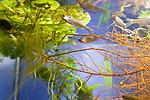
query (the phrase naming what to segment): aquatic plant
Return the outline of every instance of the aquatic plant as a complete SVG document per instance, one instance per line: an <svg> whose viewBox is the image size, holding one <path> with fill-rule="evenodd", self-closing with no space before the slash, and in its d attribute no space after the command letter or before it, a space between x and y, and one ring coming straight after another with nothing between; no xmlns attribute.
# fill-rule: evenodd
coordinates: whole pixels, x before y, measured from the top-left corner
<svg viewBox="0 0 150 100"><path fill-rule="evenodd" d="M87 46L83 49L70 52L69 53L79 52L84 51L95 51L97 56L103 56L108 59L106 60L105 61L105 65L99 65L99 67L96 66L98 66L90 56L90 54L85 53L92 61L94 66L92 68L87 65L84 62L79 69L83 69L78 71L91 74L91 75L104 76L104 78L110 77L107 79L105 79L107 85L107 80L110 85L111 81L111 77L113 77L113 80L117 79L119 83L116 83L112 84L111 89L106 88L105 90L99 90L101 91L97 97L96 98L100 97L101 93L105 91L111 91L117 94L115 95L118 96L122 97L122 95L131 95L139 97L147 97L149 92L149 74L150 51L149 53L150 47L150 42L149 38L140 38L136 36L134 37L128 37L123 34L116 31L113 32L115 33L107 32L104 37L98 36L96 37L101 41L101 43L103 39L111 42L116 44L115 45L109 44L105 42L103 42L106 46L107 47L97 47L99 48L93 47L87 43L82 44ZM116 98L114 97L108 97L109 99L112 98ZM109 63L111 64L110 68L108 67L106 66L110 66ZM110 69L111 68L111 72Z"/></svg>
<svg viewBox="0 0 150 100"><path fill-rule="evenodd" d="M138 18L144 18L150 16L150 11L148 10L143 10L139 13Z"/></svg>
<svg viewBox="0 0 150 100"><path fill-rule="evenodd" d="M34 75L36 79L37 78L40 78L47 82L48 87L52 90L50 94L55 93L56 97L59 98L63 95L67 95L68 97L71 90L73 80L71 76L67 76L70 70L64 67L66 66L59 64L62 60L64 60L63 62L69 66L72 66L69 68L74 68L75 66L76 65L72 64L74 61L72 58L66 55L64 56L53 56L52 58L52 62L48 56L62 52L61 48L57 51L54 49L58 49L58 44L60 45L68 41L68 37L67 34L75 34L77 28L73 28L72 25L71 25L67 23L62 19L62 15L68 15L83 21L84 21L86 25L90 20L90 17L88 13L83 13L82 9L78 6L77 5L67 6L60 6L60 5L57 1L53 0L49 1L50 0L38 0L34 1L22 0L17 2L16 0L4 0L0 2L0 18L1 22L0 41L0 53L5 56L10 56L8 57L15 58L20 57L21 59L21 64L23 60L24 62L25 60L25 68L24 75L23 79L29 75ZM8 24L12 26L8 29L6 29ZM67 89L63 90L65 89L63 88L69 88ZM22 82L19 83L22 85ZM20 85L17 87L20 88Z"/></svg>
<svg viewBox="0 0 150 100"><path fill-rule="evenodd" d="M102 22L106 25L108 22L110 18L111 12L110 10L111 2L107 1L104 1L101 6L104 10L105 8L106 13L102 15L101 14L98 22L98 25L97 25L99 28Z"/></svg>
<svg viewBox="0 0 150 100"><path fill-rule="evenodd" d="M106 91L110 91L114 92L117 96L122 97L122 95L144 96L147 96L149 93L149 77L150 47L150 42L149 38L143 38L139 37L138 33L130 32L136 35L129 36L122 32L119 32L114 29L110 32L106 30L105 34L101 36L94 34L87 34L81 35L76 33L76 28L72 25L63 20L63 15L67 15L84 22L84 25L88 24L91 19L91 17L88 13L84 13L82 8L79 4L67 5L62 6L55 0L21 0L17 3L16 0L3 0L0 4L0 24L4 22L4 26L1 24L0 37L0 53L5 56L9 56L13 58L21 57L21 64L24 60L25 64L25 70L23 75L26 77L30 75L45 81L48 89L49 99L55 100L60 99L64 97L67 99L73 98L79 100L84 97L88 100L100 98L102 94ZM61 46L69 41L74 41L68 39L69 36L73 37L77 37L92 36L96 37L96 41L100 41L106 46L100 47L94 47L88 43L82 43L83 47L78 49L70 48L68 52L65 48L65 50L60 47ZM104 84L98 84L91 86L87 86L86 82L92 77L90 76L103 76L104 80ZM100 17L99 26L102 21L103 17L106 24L110 17L110 12L109 8L111 4L109 1L105 1L102 8L106 8L107 12L107 17L105 16ZM97 64L96 62L88 52L94 51L98 57L103 56L104 64ZM92 93L94 89L99 86L103 86L108 87L98 91L100 91L96 97L93 97ZM88 65L82 57L83 56L77 53L81 53L87 57L93 65L93 66ZM79 78L78 73L83 73L88 76L84 79ZM112 82L116 77L119 81L118 84ZM81 60L76 59L75 55L79 56ZM116 98L111 96L105 98ZM90 3L93 0L89 0ZM19 85L18 88L19 89L21 85ZM74 88L74 91L71 90Z"/></svg>
<svg viewBox="0 0 150 100"><path fill-rule="evenodd" d="M149 81L148 76L149 78L149 67L150 61L149 57L150 53L149 51L150 41L148 38L143 39L133 38L131 39L124 37L125 36L119 33L115 33L113 34L109 33L109 38L106 39L116 43L118 44L114 47L110 46L111 50L111 52L108 51L106 55L108 58L110 62L112 62L114 68L112 68L112 74L113 73L115 73L111 76L119 76L115 79L120 79L120 81L119 85L115 85L114 83L113 87L115 93L115 90L118 95L118 88L120 91L120 95L126 94L127 95L131 96L131 95L139 97L144 96L146 97L149 92ZM117 69L118 70L114 70L113 72L113 69ZM112 52L112 51L116 51L114 52Z"/></svg>

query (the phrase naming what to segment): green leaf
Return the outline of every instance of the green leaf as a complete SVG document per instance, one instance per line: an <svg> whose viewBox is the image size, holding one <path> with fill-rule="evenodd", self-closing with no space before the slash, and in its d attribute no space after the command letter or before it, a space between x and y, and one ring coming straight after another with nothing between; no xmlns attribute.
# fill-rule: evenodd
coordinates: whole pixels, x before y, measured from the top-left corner
<svg viewBox="0 0 150 100"><path fill-rule="evenodd" d="M12 3L12 5L10 5L7 4L7 2L0 2L0 10L3 10L1 11L6 10L7 10L13 13L15 13L15 12L11 7L11 6L14 7L13 3L14 4L16 3L12 2L9 3L11 4Z"/></svg>
<svg viewBox="0 0 150 100"><path fill-rule="evenodd" d="M102 85L103 84L96 83L98 84L95 84L91 86L88 87L88 90L92 91L96 88Z"/></svg>
<svg viewBox="0 0 150 100"><path fill-rule="evenodd" d="M104 24L107 24L108 20L109 21L111 13L110 10L108 10L104 18Z"/></svg>
<svg viewBox="0 0 150 100"><path fill-rule="evenodd" d="M54 93L52 89L51 90L52 95L51 93L52 97L52 100L58 100L56 95Z"/></svg>
<svg viewBox="0 0 150 100"><path fill-rule="evenodd" d="M1 3L6 6L12 8L14 8L15 7L17 2L15 1L17 0L2 0L0 3ZM1 7L1 6L0 5L0 7Z"/></svg>
<svg viewBox="0 0 150 100"><path fill-rule="evenodd" d="M144 18L150 16L150 11L148 10L143 10L139 13L138 18Z"/></svg>
<svg viewBox="0 0 150 100"><path fill-rule="evenodd" d="M101 23L104 22L104 24L107 24L108 20L109 21L111 13L110 10L111 3L109 1L105 1L101 6L101 8L105 10L107 12L105 14L101 14L99 19L97 27L100 27Z"/></svg>
<svg viewBox="0 0 150 100"><path fill-rule="evenodd" d="M100 15L99 22L98 20L98 25L96 26L100 27L101 24L105 15Z"/></svg>
<svg viewBox="0 0 150 100"><path fill-rule="evenodd" d="M106 70L106 74L112 74L111 69L111 64L106 57L105 59L104 57L104 61ZM104 77L105 82L106 86L110 86L108 87L112 88L112 77Z"/></svg>
<svg viewBox="0 0 150 100"><path fill-rule="evenodd" d="M150 29L148 29L147 34L148 32L147 38L150 39Z"/></svg>

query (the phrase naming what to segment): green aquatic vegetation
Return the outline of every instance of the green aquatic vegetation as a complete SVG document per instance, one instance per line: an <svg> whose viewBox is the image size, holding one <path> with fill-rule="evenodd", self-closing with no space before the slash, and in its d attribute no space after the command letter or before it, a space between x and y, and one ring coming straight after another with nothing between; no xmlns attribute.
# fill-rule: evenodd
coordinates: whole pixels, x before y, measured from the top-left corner
<svg viewBox="0 0 150 100"><path fill-rule="evenodd" d="M50 76L55 74L53 73L56 73L58 71L57 75L60 73L58 69L60 69L64 70L64 67L59 65L52 65L54 66L51 65L46 67L46 64L44 67L40 67L37 71L36 73L36 77L38 77L42 79L47 82L48 82L50 77L52 77ZM77 65L73 64L74 63L74 59L70 57L66 57L66 55L63 60L65 59L67 62L65 63L71 66L74 67ZM57 68L54 67L57 66Z"/></svg>
<svg viewBox="0 0 150 100"><path fill-rule="evenodd" d="M35 1L22 0L18 2L15 0L4 0L0 2L0 20L4 19L9 22L12 27L8 30L0 30L0 53L4 55L13 58L21 57L21 61L25 61L26 63L25 73L24 76L33 75L34 73L35 78L40 78L44 81L48 83L48 87L50 88L49 95L56 99L56 98L60 98L62 95L67 98L71 93L71 89L73 80L72 76L68 75L68 74L70 70L65 67L65 66L57 64L53 62L47 62L50 60L46 58L46 57L50 51L48 50L54 50L59 45L57 44L62 45L67 42L72 43L68 38L68 34L76 34L76 28L64 21L62 18L63 15L68 15L80 20L84 20L83 21L86 26L91 19L90 15L87 13L83 13L83 9L78 5L70 5L62 6L55 0L33 0ZM58 62L62 62L67 65L73 67L75 67L74 60L68 56L64 55L65 56L58 56L51 58ZM58 52L54 52L51 54L55 54ZM63 50L59 50L58 53L62 51Z"/></svg>
<svg viewBox="0 0 150 100"><path fill-rule="evenodd" d="M150 39L150 29L148 29L147 32L148 33L147 38Z"/></svg>
<svg viewBox="0 0 150 100"><path fill-rule="evenodd" d="M35 0L37 1L32 1L31 4L32 6L36 8L36 7L39 8L44 7L45 9L54 10L55 10L60 7L60 5L57 1L53 0Z"/></svg>
<svg viewBox="0 0 150 100"><path fill-rule="evenodd" d="M1 31L0 38L0 53L4 55L5 56L10 56L12 59L18 57L18 56L22 58L25 53L26 52L23 52L25 48L25 45L23 41L17 42L12 39L9 35L10 34L7 34Z"/></svg>
<svg viewBox="0 0 150 100"><path fill-rule="evenodd" d="M150 11L148 10L144 10L140 11L140 12L138 16L138 18L144 18L150 16Z"/></svg>
<svg viewBox="0 0 150 100"><path fill-rule="evenodd" d="M87 86L86 82L85 82L81 79L79 78L75 80L75 84L73 85L75 85L75 89L76 95L75 100L92 100L93 98L93 94L92 93L94 89L102 85L100 84L95 84L91 86Z"/></svg>
<svg viewBox="0 0 150 100"><path fill-rule="evenodd" d="M41 79L45 81L46 83L47 81L47 85L49 89L48 94L49 92L49 98L51 98L53 100L52 98L55 98L60 99L62 96L66 98L70 98L68 97L70 96L72 91L71 90L74 79L71 75L68 74L72 71L68 72L68 70L66 69L61 68L61 66L57 65L53 65L55 64L51 65L48 67L41 67L41 68L37 70L36 75L36 77Z"/></svg>
<svg viewBox="0 0 150 100"><path fill-rule="evenodd" d="M104 60L104 64L105 68L101 68L100 66L101 73L112 74L112 69L111 71L112 66L111 62L108 60L109 59L105 57ZM104 86L105 86L109 89L110 87L111 89L113 85L112 81L112 77L110 76L111 77L103 76L105 82ZM102 66L104 65L99 65Z"/></svg>
<svg viewBox="0 0 150 100"><path fill-rule="evenodd" d="M15 1L17 0L12 0L10 3L9 0L2 0L4 1L0 2L2 4L0 7L2 8L0 12L0 14L3 16L0 18L4 18L9 21L12 25L12 29L8 32L6 33L11 34L18 34L14 36L19 44L11 44L11 39L9 35L8 35L4 38L5 37L1 37L1 44L5 44L5 40L8 40L7 47L2 45L1 45L1 49L3 52L7 48L11 46L15 47L18 46L17 48L22 48L18 56L27 58L25 57L35 56L36 59L36 56L31 49L30 51L31 48L39 54L43 54L43 52L46 53L46 49L49 48L55 48L60 41L63 43L68 41L68 36L67 36L62 40L63 37L67 34L75 34L76 30L73 26L67 23L62 19L62 15L69 15L83 21L86 25L90 20L90 15L87 13L83 13L82 9L77 5L67 6L60 6L58 2L54 0L48 1L50 0L39 0L33 1L31 2L27 1L24 3L19 3ZM12 53L10 49L10 51L6 53L0 52L6 56L12 56L8 53ZM1 32L1 34L5 34L5 32ZM49 7L46 6L49 5Z"/></svg>
<svg viewBox="0 0 150 100"><path fill-rule="evenodd" d="M112 74L111 68L111 64L109 60L106 58L105 57L104 62L106 69L107 74ZM112 77L104 77L105 83L106 86L110 88L112 88Z"/></svg>
<svg viewBox="0 0 150 100"><path fill-rule="evenodd" d="M100 27L101 23L104 22L102 23L107 24L108 20L109 21L111 13L110 9L111 3L112 2L106 1L102 3L101 8L102 8L107 12L105 14L101 14L99 19L97 27Z"/></svg>

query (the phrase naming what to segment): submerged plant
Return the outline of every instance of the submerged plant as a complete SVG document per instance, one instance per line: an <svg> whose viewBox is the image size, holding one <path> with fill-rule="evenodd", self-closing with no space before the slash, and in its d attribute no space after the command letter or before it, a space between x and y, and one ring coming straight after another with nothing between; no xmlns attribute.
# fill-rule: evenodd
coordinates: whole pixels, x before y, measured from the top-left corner
<svg viewBox="0 0 150 100"><path fill-rule="evenodd" d="M128 36L124 33L120 33L114 30L111 32L106 32L103 36L93 35L96 37L96 41L99 40L105 45L104 47L98 46L99 47L94 47L86 42L83 43L83 49L82 47L78 49L69 48L69 51L61 47L64 43L68 43L68 41L72 41L67 37L72 36L73 38L77 36L81 37L81 35L76 34L76 30L71 23L67 23L63 18L63 15L71 16L71 17L84 22L84 25L88 24L91 19L90 15L86 12L85 14L79 4L67 5L62 6L55 0L21 0L17 2L16 0L3 0L0 4L0 23L2 23L0 26L0 53L4 55L13 58L21 57L21 64L24 60L25 64L25 68L24 75L25 77L30 75L43 80L46 84L48 88L49 98L54 100L61 99L61 97L65 97L67 99L84 100L82 99L91 100L95 97L91 94L95 88L99 86L103 86L108 87L98 91L100 91L96 98L99 98L103 92L107 91L111 91L122 97L122 95L128 95L147 96L149 93L149 81L150 73L149 75L150 49L150 42L149 38L139 38L136 33L132 36ZM98 84L90 87L86 85L87 80L81 80L76 72L83 73L89 76L103 76L105 81L104 85ZM111 3L107 1L103 6L107 11L107 17L103 16L100 18L99 25L104 17L105 24L108 21L110 12L109 8ZM100 58L102 55L104 58L104 64L97 64L96 62L88 52L94 51L95 55ZM112 79L118 77L119 82L118 84L114 83ZM83 56L91 60L87 63L83 57ZM92 34L84 35L82 33L82 36L89 36ZM80 61L75 57L79 55ZM94 65L88 65L90 61ZM74 91L71 90L75 87ZM109 99L112 97L108 97ZM148 33L149 35L149 28Z"/></svg>
<svg viewBox="0 0 150 100"><path fill-rule="evenodd" d="M93 98L93 93L92 93L95 88L100 86L102 84L95 84L91 86L87 86L87 84L85 83L86 82L79 78L77 79L76 79L74 84L75 88L75 92L76 96L75 95L75 100L92 100Z"/></svg>
<svg viewBox="0 0 150 100"><path fill-rule="evenodd" d="M63 15L67 15L71 16L80 20L84 20L85 24L86 24L90 21L90 17L88 13L83 13L83 11L80 7L76 5L68 6L60 6L60 5L57 1L53 0L36 0L32 1L24 0L20 1L12 0L4 0L0 2L0 24L1 22L0 28L1 26L0 35L0 53L5 56L10 56L8 57L15 58L20 57L21 59L21 64L23 60L24 62L25 60L25 66L24 76L33 75L33 73L36 78L40 78L49 84L47 84L50 89L50 96L54 93L58 99L62 96L67 96L68 97L71 92L71 89L73 80L71 76L67 76L71 69L66 68L64 65L60 65L59 62L63 62L72 68L76 66L72 64L75 61L66 55L62 56L55 56L48 58L48 56L62 52L60 48L58 52L54 50L58 48L58 44L60 45L68 41L68 35L66 34L75 34L76 30L76 28L72 27L73 26L65 22L62 18ZM66 90L63 89L66 88Z"/></svg>
<svg viewBox="0 0 150 100"><path fill-rule="evenodd" d="M150 11L148 10L142 10L139 14L138 18L144 18L150 16Z"/></svg>

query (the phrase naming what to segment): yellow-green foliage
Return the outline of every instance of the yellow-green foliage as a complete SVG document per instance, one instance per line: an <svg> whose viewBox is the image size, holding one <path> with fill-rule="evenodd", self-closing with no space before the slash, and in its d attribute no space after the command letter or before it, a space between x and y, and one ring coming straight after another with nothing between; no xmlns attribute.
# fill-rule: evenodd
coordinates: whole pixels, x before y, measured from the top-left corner
<svg viewBox="0 0 150 100"><path fill-rule="evenodd" d="M83 82L83 80L79 78L75 80L75 85L74 83L75 89L75 91L76 95L75 100L92 100L93 98L93 90L98 87L102 85L100 84L95 84L91 86L88 86L84 80Z"/></svg>
<svg viewBox="0 0 150 100"><path fill-rule="evenodd" d="M138 18L143 18L149 16L150 16L150 11L148 10L142 10L139 14Z"/></svg>
<svg viewBox="0 0 150 100"><path fill-rule="evenodd" d="M62 40L62 44L63 42L68 42L68 36L66 36L63 40L61 39L67 34L73 34L76 32L76 28L73 28L73 26L69 24L62 19L62 15L68 15L83 21L84 21L86 25L90 20L90 15L87 13L83 13L82 9L77 5L60 6L60 5L57 1L53 0L36 0L32 1L26 0L20 0L20 2L16 2L16 0L3 0L0 4L0 19L4 19L4 18L10 22L13 27L12 28L8 33L1 31L0 34L4 36L0 36L0 40L2 45L0 45L0 53L1 53L5 56L10 56L14 58L19 56L25 58L27 62L30 62L29 66L36 58L36 60L41 62L42 64L42 56L39 55L42 54L47 54L47 49L49 48L51 49L57 47L58 43ZM14 35L17 41L17 45L13 43L10 36L9 35L10 33ZM16 54L17 49L20 52ZM10 48L13 47L14 49ZM32 51L37 51L35 52Z"/></svg>
<svg viewBox="0 0 150 100"><path fill-rule="evenodd" d="M43 49L43 50L48 47L48 48L52 48L56 46L66 34L73 34L76 32L76 28L73 28L72 25L71 25L67 23L62 19L62 15L69 15L78 19L83 20L84 18L84 22L87 24L90 20L90 17L88 13L83 13L82 9L77 5L65 6L60 6L60 5L57 1L53 0L36 0L31 2L27 1L23 3L19 3L15 1L17 0L3 0L1 3L0 7L1 9L0 16L3 16L0 18L4 18L8 20L13 25L13 29L11 29L11 32L14 33L18 33L19 30L20 32L26 40L26 44L32 46L32 48L36 50ZM17 38L22 38L19 33L19 35L16 36L18 42L22 41L23 40ZM67 35L66 38L61 42L66 42L68 39ZM24 1L26 0L22 0Z"/></svg>
<svg viewBox="0 0 150 100"><path fill-rule="evenodd" d="M68 74L63 72L62 74L61 71L64 70L68 70L58 64L52 63L48 66L46 60L43 56L44 55L42 54L47 55L49 51L47 50L52 50L57 47L61 40L62 42L61 44L65 43L69 40L67 35L62 41L62 38L67 34L75 34L76 32L76 28L66 22L62 19L62 15L68 15L80 20L83 20L84 24L87 24L91 19L89 14L87 13L83 13L83 11L80 7L79 5L74 5L60 6L60 5L57 1L53 0L17 0L20 1L14 0L2 0L0 3L0 20L3 19L7 20L12 26L12 27L9 31L4 30L0 30L0 53L4 55L5 56L9 56L12 58L21 57L21 60L24 60L26 65L25 71L25 75L33 74L34 73L36 77L41 78L45 81L48 82L52 82L48 79L53 79L59 81L58 85L58 87L56 83L54 87L52 83L51 86L52 87L54 92L58 90L59 88L62 93L56 93L57 98L61 97L61 95L68 95L71 91L72 81L72 77L68 76ZM56 60L61 61L59 60L64 60L67 65L72 66L76 66L73 64L74 60L64 55L64 56L55 57ZM46 66L49 67L49 68L44 67ZM56 52L52 53L55 54ZM50 67L51 71L49 70Z"/></svg>
<svg viewBox="0 0 150 100"><path fill-rule="evenodd" d="M89 90L89 89L86 83L82 80L77 79L75 82L75 86L76 94L77 95L76 100L92 100L93 96L92 94L92 90Z"/></svg>
<svg viewBox="0 0 150 100"><path fill-rule="evenodd" d="M21 57L21 60L24 60L26 66L25 71L25 75L33 74L34 73L36 77L41 78L46 82L49 82L48 86L50 86L54 94L54 91L57 98L59 98L63 95L68 97L71 92L72 82L72 77L68 75L69 74L64 72L68 72L68 69L65 69L65 67L58 64L52 63L51 62L49 66L45 59L43 55L47 55L49 51L47 50L52 50L57 47L61 40L62 42L61 44L65 43L69 40L67 35L62 41L62 38L67 34L75 34L76 32L76 28L69 24L65 21L62 18L63 15L68 15L80 20L81 20L85 23L83 24L88 24L88 23L91 19L90 15L87 13L83 13L83 9L77 4L73 5L61 6L60 5L57 1L53 0L17 0L20 1L14 0L2 0L0 3L0 20L3 19L7 20L12 26L13 27L9 30L0 30L0 53L4 55L5 56L9 56L12 58ZM74 67L75 65L73 64L74 60L71 58L64 55L65 56L61 56L53 58L54 59L58 60L58 62L61 62L61 60L64 60L66 65ZM57 81L54 86L52 82L54 82ZM53 52L54 55L57 52ZM57 91L62 91L60 92L56 92Z"/></svg>
<svg viewBox="0 0 150 100"><path fill-rule="evenodd" d="M62 43L68 41L68 36L67 36L62 40L63 37L67 34L75 34L76 32L76 28L66 22L62 19L62 15L68 15L80 20L82 20L87 24L90 20L90 15L87 13L83 13L83 10L77 5L60 6L60 5L57 1L53 0L36 0L32 1L28 0L18 0L21 2L16 2L17 0L2 0L0 3L0 19L4 19L8 21L9 21L12 26L11 30L6 31L2 30L0 32L0 53L4 55L4 56L8 56L12 58L21 57L21 59L25 61L26 65L25 71L25 75L36 73L37 70L45 67L46 66L46 62L43 56L43 53L47 55L50 49L57 48L57 45L62 41L61 45ZM38 77L43 79L47 82L49 78L53 73L47 73L48 69L46 68L45 68L43 73L43 70L38 73L37 74ZM61 60L59 59L67 61L65 63L69 65L70 66L75 66L71 64L74 62L66 59L70 59L70 58L66 56L67 57L61 56L63 57L56 57L57 61ZM61 69L59 70L58 68L61 67L60 65L51 63L52 64L48 67L55 66L58 70L57 76L58 75L62 76ZM61 90L65 90L64 88L69 87L71 90L71 82L65 84L69 86L63 86ZM66 79L71 78L65 75ZM50 76L48 77L44 75L50 74ZM61 78L62 82L67 82L62 79ZM58 86L56 86L54 90L56 90ZM15 39L11 38L12 35ZM69 93L69 90L66 92Z"/></svg>

